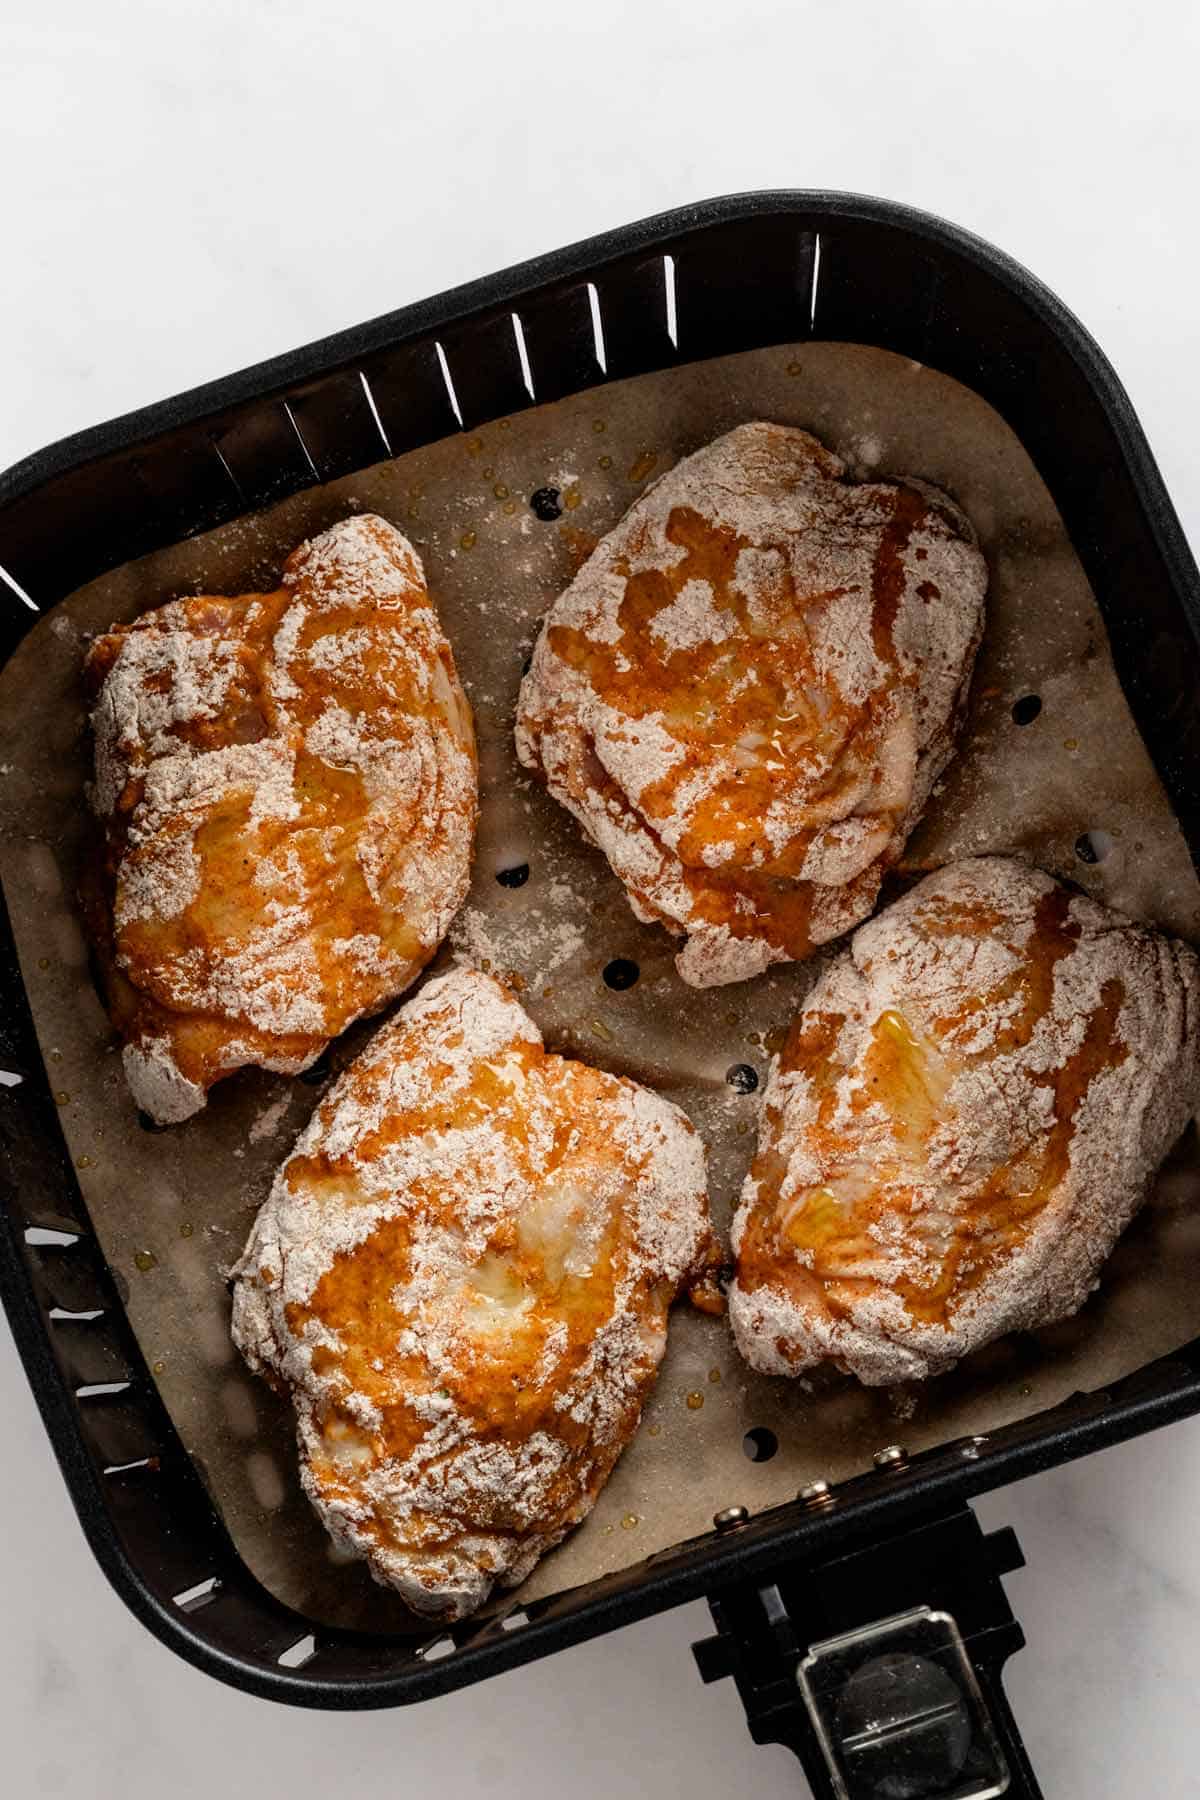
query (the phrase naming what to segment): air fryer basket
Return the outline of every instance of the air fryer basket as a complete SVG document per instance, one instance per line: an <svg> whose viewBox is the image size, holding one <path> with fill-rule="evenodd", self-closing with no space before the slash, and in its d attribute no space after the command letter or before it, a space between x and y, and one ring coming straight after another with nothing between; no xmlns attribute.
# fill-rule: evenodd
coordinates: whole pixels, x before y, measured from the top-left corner
<svg viewBox="0 0 1200 1800"><path fill-rule="evenodd" d="M1194 855L1200 835L1197 789L1199 577L1129 402L1098 349L1066 311L1024 271L965 233L903 208L846 196L798 193L723 199L653 219L459 290L66 441L17 466L0 483L0 641L6 656L41 611L107 569L387 456L614 378L808 336L893 349L957 378L994 406L1020 437L1055 499L1102 610L1126 695ZM506 1619L502 1608L421 1644L319 1627L275 1601L243 1567L158 1398L85 1212L41 1061L6 919L0 933L0 1292L82 1523L109 1578L144 1622L190 1661L250 1691L293 1702L339 1707L380 1706L421 1699L701 1594L712 1598L721 1632L700 1653L704 1675L735 1674L758 1736L791 1742L798 1643L780 1631L813 1605L792 1592L798 1573L839 1564L849 1592L888 1590L889 1569L982 1561L971 1653L993 1707L1005 1718L997 1668L1020 1640L993 1579L1014 1547L974 1545L967 1497L1200 1409L1200 1341L1098 1394L1087 1394L989 1436L907 1458L753 1518L726 1517L714 1531L621 1573L541 1601ZM932 1574L925 1590L894 1586L892 1610L952 1602ZM825 1635L862 1622L828 1600L812 1630ZM960 1592L955 1613L965 1634L974 1601ZM780 1654L789 1676L787 1702L775 1690ZM1010 1741L1014 1776L1035 1788Z"/></svg>

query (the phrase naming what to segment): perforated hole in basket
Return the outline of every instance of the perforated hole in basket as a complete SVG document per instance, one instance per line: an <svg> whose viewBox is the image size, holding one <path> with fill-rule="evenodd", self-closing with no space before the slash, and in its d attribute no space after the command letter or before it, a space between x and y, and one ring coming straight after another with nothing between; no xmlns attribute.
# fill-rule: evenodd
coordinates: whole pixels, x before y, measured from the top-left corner
<svg viewBox="0 0 1200 1800"><path fill-rule="evenodd" d="M770 1461L776 1454L780 1445L774 1431L766 1427L755 1427L746 1433L743 1439L743 1451L750 1462L759 1463Z"/></svg>
<svg viewBox="0 0 1200 1800"><path fill-rule="evenodd" d="M1111 833L1102 829L1094 829L1081 834L1075 843L1074 852L1077 860L1087 866L1096 866L1106 863L1116 850L1116 840Z"/></svg>

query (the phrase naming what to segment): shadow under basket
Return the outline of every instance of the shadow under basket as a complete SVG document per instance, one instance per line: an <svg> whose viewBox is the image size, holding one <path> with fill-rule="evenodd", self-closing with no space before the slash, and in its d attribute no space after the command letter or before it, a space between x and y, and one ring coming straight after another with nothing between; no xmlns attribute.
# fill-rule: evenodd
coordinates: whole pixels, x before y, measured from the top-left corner
<svg viewBox="0 0 1200 1800"><path fill-rule="evenodd" d="M992 405L1018 436L1052 495L1101 608L1123 690L1194 858L1200 837L1200 579L1141 429L1109 363L1073 317L1024 270L973 237L912 210L851 196L801 192L723 198L633 225L403 310L57 444L0 477L0 659L6 659L38 615L104 572L285 497L489 421L629 375L806 338L879 346L954 377ZM244 1567L165 1411L86 1213L43 1065L6 915L0 939L0 1294L84 1530L107 1576L140 1619L187 1660L249 1692L294 1703L353 1709L419 1701L699 1596L709 1598L719 1631L696 1650L704 1678L735 1677L757 1738L791 1745L820 1795L865 1797L883 1746L828 1727L867 1648L887 1642L917 1670L906 1730L929 1750L938 1701L920 1697L931 1668L956 1686L973 1746L950 1788L916 1772L904 1793L1037 1794L999 1684L1002 1662L1022 1641L997 1579L1020 1560L1010 1533L984 1539L965 1503L974 1495L1200 1410L1200 1340L1118 1382L991 1433L911 1455L889 1446L867 1473L749 1518L732 1505L707 1533L606 1578L524 1605L514 1596L423 1642L318 1625L277 1602ZM82 1319L87 1333L86 1371L76 1356Z"/></svg>

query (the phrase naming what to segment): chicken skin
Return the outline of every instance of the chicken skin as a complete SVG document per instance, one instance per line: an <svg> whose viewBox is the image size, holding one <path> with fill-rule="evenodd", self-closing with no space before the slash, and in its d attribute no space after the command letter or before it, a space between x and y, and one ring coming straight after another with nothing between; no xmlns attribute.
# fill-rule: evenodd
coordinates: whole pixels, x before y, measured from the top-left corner
<svg viewBox="0 0 1200 1800"><path fill-rule="evenodd" d="M182 1120L203 1107L210 1085L246 1063L293 1074L309 1065L344 1027L403 992L433 955L466 891L477 810L476 761L471 717L414 552L404 537L382 518L366 515L345 520L292 552L274 593L175 600L95 640L85 665L94 705L96 776L92 797L104 844L84 884L84 908L130 1088L139 1106L160 1124Z"/></svg>

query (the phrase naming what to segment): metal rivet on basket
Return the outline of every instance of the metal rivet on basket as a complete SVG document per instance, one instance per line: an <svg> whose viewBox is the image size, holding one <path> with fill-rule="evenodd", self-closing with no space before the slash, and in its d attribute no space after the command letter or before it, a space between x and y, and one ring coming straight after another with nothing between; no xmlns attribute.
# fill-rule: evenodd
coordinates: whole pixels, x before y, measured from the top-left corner
<svg viewBox="0 0 1200 1800"><path fill-rule="evenodd" d="M907 1450L899 1444L891 1444L874 1453L873 1460L875 1466L881 1470L894 1468L903 1464L907 1461Z"/></svg>
<svg viewBox="0 0 1200 1800"><path fill-rule="evenodd" d="M725 1509L716 1513L713 1517L713 1525L718 1533L726 1533L734 1530L748 1522L750 1515L747 1507L737 1505Z"/></svg>
<svg viewBox="0 0 1200 1800"><path fill-rule="evenodd" d="M800 1489L797 1497L800 1501L810 1505L823 1505L832 1503L833 1498L828 1482L823 1479L818 1479L807 1484Z"/></svg>

